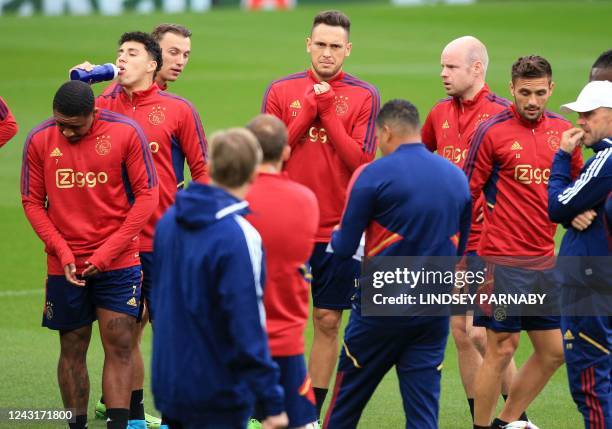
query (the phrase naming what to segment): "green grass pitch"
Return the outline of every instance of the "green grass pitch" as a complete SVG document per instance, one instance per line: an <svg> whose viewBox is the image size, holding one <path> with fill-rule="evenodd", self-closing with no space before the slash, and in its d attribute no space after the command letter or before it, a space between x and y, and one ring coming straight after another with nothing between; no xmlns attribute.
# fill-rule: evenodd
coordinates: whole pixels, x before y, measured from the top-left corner
<svg viewBox="0 0 612 429"><path fill-rule="evenodd" d="M157 22L179 22L193 28L193 54L184 76L170 90L190 99L198 108L208 135L215 129L243 124L258 112L263 92L270 80L308 67L304 44L314 12L329 5L319 4L284 13L245 13L227 8L202 15L30 18L0 17L0 50L3 60L0 70L0 95L7 100L20 125L20 134L0 152L0 408L60 408L61 401L56 381L56 362L59 350L57 335L40 327L45 273L43 247L24 217L19 200L19 177L22 145L29 129L51 115L51 99L59 84L67 78L67 68L86 59L98 63L114 61L117 39L122 32L135 29L149 31ZM382 4L341 6L353 20L353 53L344 66L347 71L378 86L383 101L398 97L410 99L419 107L423 118L436 100L444 96L438 75L440 50L452 38L471 33L486 43L491 58L488 81L495 92L507 97L510 64L519 56L537 52L551 61L557 86L549 106L556 111L561 103L573 100L586 80L592 61L610 45L606 32L612 12L612 4L586 2L514 3L499 2L462 7L434 6L398 9ZM530 417L543 429L575 429L583 426L569 394L563 367L529 409ZM455 349L449 339L442 381L440 428L451 429L472 427L458 374ZM404 420L396 377L390 372L363 413L360 428L394 429L403 427ZM99 338L95 333L89 352L91 391L89 417L93 420L93 408L101 390L102 353ZM59 424L36 423L13 425L0 421L0 427L41 428L63 427ZM527 341L523 341L516 357L520 364L531 351ZM146 358L150 357L150 330L143 345ZM90 428L104 428L102 421L91 422ZM154 411L150 393L146 403L149 411Z"/></svg>

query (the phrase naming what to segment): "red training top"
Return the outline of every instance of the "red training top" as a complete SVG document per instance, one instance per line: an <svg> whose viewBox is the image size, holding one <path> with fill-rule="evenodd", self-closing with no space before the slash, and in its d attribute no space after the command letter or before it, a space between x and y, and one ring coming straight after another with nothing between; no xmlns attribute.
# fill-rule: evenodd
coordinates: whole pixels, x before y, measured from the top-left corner
<svg viewBox="0 0 612 429"><path fill-rule="evenodd" d="M316 238L316 242L329 242L333 228L339 223L346 198L346 189L352 174L358 166L373 160L377 147L375 120L379 110L380 101L378 91L374 86L342 72L328 82L332 86L328 92L316 96L312 86L318 82L312 71L308 70L274 81L268 88L263 98L262 112L276 115L287 125L292 153L284 168L292 179L310 188L316 194L320 211L320 223Z"/></svg>
<svg viewBox="0 0 612 429"><path fill-rule="evenodd" d="M570 128L571 124L561 116L546 111L536 123L524 121L512 104L509 108L494 116L479 126L473 139L464 168L469 180L473 200L477 200L483 192L486 202L484 226L478 250L478 255L489 256L490 261L506 265L521 266L533 269L547 269L553 266L555 225L549 219L547 186L554 156L559 147L562 132ZM572 154L572 175L576 178L582 166L582 152L578 149ZM508 257L531 257L528 259L519 260Z"/></svg>
<svg viewBox="0 0 612 429"><path fill-rule="evenodd" d="M22 203L27 217L36 233L43 240L48 257L48 275L64 275L64 265L75 263L79 274L86 268L84 262L89 261L101 271L106 271L129 267L140 264L138 235L158 204L158 186L157 177L146 139L139 126L129 118L101 109L96 115L90 131L76 143L70 143L57 128L54 119L49 119L33 129L28 136L24 146L21 185Z"/></svg>
<svg viewBox="0 0 612 429"><path fill-rule="evenodd" d="M205 183L208 181L206 162L207 158L207 143L199 115L191 103L180 97L160 90L154 83L147 90L134 92L131 99L119 84L109 94L99 96L96 100L96 105L130 117L141 126L148 140L159 179L159 205L140 235L142 252L153 252L153 234L156 223L170 206L174 203L176 192L184 186L184 164L186 158L193 180Z"/></svg>
<svg viewBox="0 0 612 429"><path fill-rule="evenodd" d="M433 152L437 150L438 154L444 157L459 167L463 168L472 138L479 124L508 107L511 103L507 100L498 96L490 91L486 83L472 100L463 101L458 97L449 97L442 100L433 107L426 119L421 132L423 142L429 150ZM468 252L477 250L482 228L482 222L473 221L466 250ZM482 198L472 204L481 210L484 202Z"/></svg>
<svg viewBox="0 0 612 429"><path fill-rule="evenodd" d="M304 332L308 318L309 300L309 288L305 278L307 274L304 263L310 258L318 225L318 208L316 198L309 189L280 174L259 173L247 197L251 210L247 218L261 235L265 253L266 283L264 291L264 302L266 313L268 337L272 356L289 356L304 353Z"/></svg>
<svg viewBox="0 0 612 429"><path fill-rule="evenodd" d="M4 100L0 96L0 148L18 133L18 126L13 115Z"/></svg>

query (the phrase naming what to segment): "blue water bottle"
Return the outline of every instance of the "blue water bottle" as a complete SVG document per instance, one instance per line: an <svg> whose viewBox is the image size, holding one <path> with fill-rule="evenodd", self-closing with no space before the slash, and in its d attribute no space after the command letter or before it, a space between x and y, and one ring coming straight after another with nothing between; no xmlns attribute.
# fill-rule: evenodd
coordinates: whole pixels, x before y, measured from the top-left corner
<svg viewBox="0 0 612 429"><path fill-rule="evenodd" d="M118 68L114 64L110 63L95 66L91 71L87 71L82 69L74 69L70 71L70 80L79 80L89 84L92 84L104 81L107 81L115 79L118 73Z"/></svg>

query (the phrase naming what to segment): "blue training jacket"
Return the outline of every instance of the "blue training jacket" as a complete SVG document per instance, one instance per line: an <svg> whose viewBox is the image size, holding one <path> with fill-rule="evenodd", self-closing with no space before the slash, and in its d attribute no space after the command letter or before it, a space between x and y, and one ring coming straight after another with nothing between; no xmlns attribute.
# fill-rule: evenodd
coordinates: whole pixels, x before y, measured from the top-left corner
<svg viewBox="0 0 612 429"><path fill-rule="evenodd" d="M154 242L153 273L153 301L156 312L153 341L152 386L156 407L169 417L183 421L233 422L247 419L256 401L262 405L265 416L280 414L284 409L283 391L279 384L279 369L270 357L265 329L265 315L262 300L262 286L264 282L264 265L261 239L257 231L242 217L248 205L219 188L191 182L188 189L177 194L176 202L157 224Z"/></svg>
<svg viewBox="0 0 612 429"><path fill-rule="evenodd" d="M463 171L442 157L431 153L424 144L401 144L394 152L359 169L354 173L340 229L333 234L332 241L333 252L343 257L350 257L358 247L362 233L366 230L365 258L383 256L458 256L464 253L469 233L471 220L471 196L467 179ZM379 317L368 317L369 323L424 323L426 319ZM359 287L353 300L353 307L358 317L361 313L361 291ZM455 258L449 258L450 269L454 269ZM458 245L455 240L459 234Z"/></svg>
<svg viewBox="0 0 612 429"><path fill-rule="evenodd" d="M366 230L366 257L379 256L454 256L463 254L467 243L471 219L471 198L468 183L464 172L445 159L428 151L423 144L402 144L392 153L369 164L356 171L339 231L334 232L332 243L333 251L343 257L353 255L359 244L362 233ZM454 243L451 239L459 233L459 244Z"/></svg>
<svg viewBox="0 0 612 429"><path fill-rule="evenodd" d="M563 224L567 229L560 248L559 256L610 256L608 227L606 219L606 201L612 189L612 138L606 138L593 145L595 155L586 162L577 180L572 181L570 170L571 155L561 150L556 153L553 164L548 186L549 199L548 204L549 217L554 222ZM592 224L585 231L578 231L571 226L571 221L578 215L589 209L594 209L598 213Z"/></svg>

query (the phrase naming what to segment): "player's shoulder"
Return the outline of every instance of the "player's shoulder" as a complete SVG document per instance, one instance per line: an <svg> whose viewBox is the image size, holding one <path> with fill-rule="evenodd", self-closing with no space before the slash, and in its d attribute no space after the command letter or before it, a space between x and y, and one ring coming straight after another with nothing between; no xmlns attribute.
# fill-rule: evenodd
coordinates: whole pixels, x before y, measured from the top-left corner
<svg viewBox="0 0 612 429"><path fill-rule="evenodd" d="M368 82L358 78L355 76L348 73L344 73L344 75L341 80L345 84L352 87L359 88L366 93L370 95L374 98L379 98L379 92L376 86Z"/></svg>
<svg viewBox="0 0 612 429"><path fill-rule="evenodd" d="M503 130L504 126L508 124L513 120L514 116L512 110L508 107L495 114L491 116L481 123L477 127L474 137L474 139L487 133L494 132L498 130Z"/></svg>
<svg viewBox="0 0 612 429"><path fill-rule="evenodd" d="M485 98L486 102L498 108L502 111L509 107L512 104L511 101L492 92L489 92L486 96Z"/></svg>
<svg viewBox="0 0 612 429"><path fill-rule="evenodd" d="M26 146L28 146L33 142L39 141L39 137L43 136L40 141L44 140L44 137L47 133L52 131L56 125L55 118L51 117L40 123L31 129L26 138Z"/></svg>
<svg viewBox="0 0 612 429"><path fill-rule="evenodd" d="M308 76L308 72L306 70L301 72L293 73L274 80L269 84L269 88L276 88L287 87L307 80Z"/></svg>
<svg viewBox="0 0 612 429"><path fill-rule="evenodd" d="M551 121L551 123L565 129L572 126L572 123L567 119L563 116L554 112L547 110L545 110L544 114L546 118L547 119Z"/></svg>
<svg viewBox="0 0 612 429"><path fill-rule="evenodd" d="M147 140L144 136L142 129L138 123L134 120L124 115L105 109L99 109L99 110L97 119L102 123L106 123L111 125L113 129L121 130L121 132L134 133L146 141Z"/></svg>
<svg viewBox="0 0 612 429"><path fill-rule="evenodd" d="M187 111L191 112L196 110L195 106L187 99L176 94L166 91L160 89L157 92L157 96L164 104L169 105L173 107L173 109L179 109L179 111Z"/></svg>

